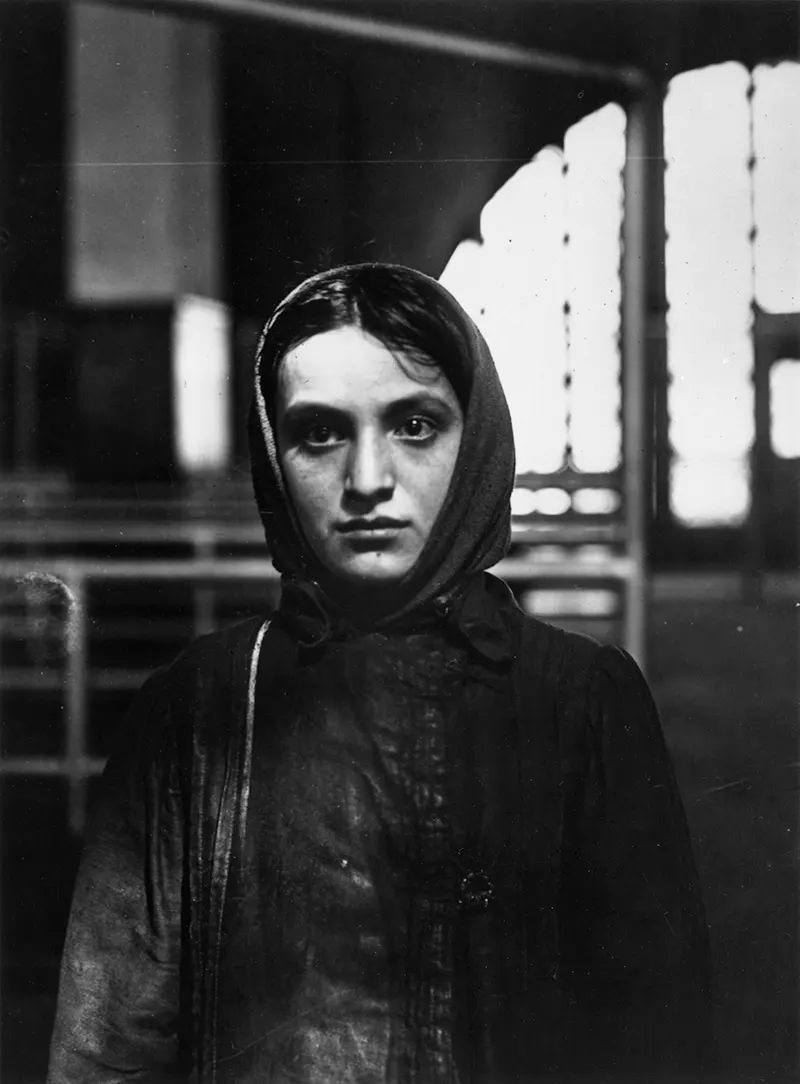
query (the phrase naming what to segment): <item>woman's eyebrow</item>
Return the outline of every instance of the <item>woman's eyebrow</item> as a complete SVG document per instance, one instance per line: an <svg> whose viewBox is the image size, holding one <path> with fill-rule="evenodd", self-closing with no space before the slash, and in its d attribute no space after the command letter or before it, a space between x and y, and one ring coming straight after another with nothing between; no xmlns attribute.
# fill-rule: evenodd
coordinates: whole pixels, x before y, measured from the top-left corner
<svg viewBox="0 0 800 1084"><path fill-rule="evenodd" d="M294 424L295 422L318 418L321 416L337 418L345 418L350 415L347 410L326 402L303 401L288 405L283 412L283 422Z"/></svg>
<svg viewBox="0 0 800 1084"><path fill-rule="evenodd" d="M384 413L392 415L409 411L444 410L453 413L452 407L446 398L431 391L425 390L388 402L384 407Z"/></svg>
<svg viewBox="0 0 800 1084"><path fill-rule="evenodd" d="M452 407L446 398L428 390L423 390L389 400L379 406L382 416L391 417L411 411L435 410L452 412ZM287 424L323 417L335 419L348 419L355 413L343 405L322 401L305 400L288 405L283 412L283 421Z"/></svg>

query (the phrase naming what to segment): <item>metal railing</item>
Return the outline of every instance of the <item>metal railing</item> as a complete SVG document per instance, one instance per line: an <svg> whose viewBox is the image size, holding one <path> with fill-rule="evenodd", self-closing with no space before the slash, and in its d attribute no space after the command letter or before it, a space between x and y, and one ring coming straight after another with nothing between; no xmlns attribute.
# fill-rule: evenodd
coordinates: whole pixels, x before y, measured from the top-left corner
<svg viewBox="0 0 800 1084"><path fill-rule="evenodd" d="M102 769L104 758L91 754L87 741L87 722L90 699L98 689L132 690L146 678L147 670L93 669L90 663L90 635L92 624L91 586L112 583L141 587L181 583L191 589L192 609L185 626L186 640L209 631L217 624L219 604L228 588L235 584L262 587L265 596L276 588L277 576L268 559L197 557L186 559L148 560L94 560L78 558L0 560L0 582L30 587L45 581L61 589L65 603L62 625L63 642L63 664L0 666L0 689L24 688L32 692L61 689L64 699L64 742L62 755L4 755L0 760L0 773L5 776L58 776L66 779L68 788L68 817L71 830L80 835L86 822L87 781ZM528 555L506 558L493 570L517 589L569 589L605 586L620 594L622 640L636 652L643 588L632 560L624 555L604 556L602 560L550 559L541 561ZM12 625L7 614L4 640L36 637L39 626Z"/></svg>

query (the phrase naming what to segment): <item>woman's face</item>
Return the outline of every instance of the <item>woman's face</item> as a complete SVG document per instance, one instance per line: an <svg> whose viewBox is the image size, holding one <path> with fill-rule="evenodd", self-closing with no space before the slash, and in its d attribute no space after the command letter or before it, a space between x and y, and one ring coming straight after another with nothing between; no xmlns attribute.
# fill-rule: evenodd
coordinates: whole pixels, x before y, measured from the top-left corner
<svg viewBox="0 0 800 1084"><path fill-rule="evenodd" d="M305 536L320 562L333 574L358 584L396 582L410 570L421 553L447 493L457 457L463 425L463 413L452 386L439 369L404 359L402 368L389 348L357 327L351 325L315 335L288 352L279 367L277 392L276 422L279 456L286 485Z"/></svg>

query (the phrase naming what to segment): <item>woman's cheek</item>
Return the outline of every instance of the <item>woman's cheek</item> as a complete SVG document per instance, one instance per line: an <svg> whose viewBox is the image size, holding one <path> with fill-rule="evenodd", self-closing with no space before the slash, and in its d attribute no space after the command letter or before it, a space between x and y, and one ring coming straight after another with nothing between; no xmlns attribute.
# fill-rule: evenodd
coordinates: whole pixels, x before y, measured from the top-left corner
<svg viewBox="0 0 800 1084"><path fill-rule="evenodd" d="M314 533L319 533L324 527L323 523L329 516L336 502L335 480L334 473L323 457L310 462L296 465L294 484L291 495L307 531L310 527Z"/></svg>

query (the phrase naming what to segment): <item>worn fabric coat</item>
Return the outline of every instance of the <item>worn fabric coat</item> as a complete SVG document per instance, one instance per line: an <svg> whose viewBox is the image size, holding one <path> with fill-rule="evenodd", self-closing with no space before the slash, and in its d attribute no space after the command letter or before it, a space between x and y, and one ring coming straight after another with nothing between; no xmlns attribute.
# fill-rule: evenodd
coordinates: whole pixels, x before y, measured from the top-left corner
<svg viewBox="0 0 800 1084"><path fill-rule="evenodd" d="M508 414L490 356L475 326L451 303L464 328L464 365L471 379L462 442L451 488L428 545L406 582L368 622L333 605L313 576L313 563L286 498L258 373L252 429L256 493L268 540L285 577L280 609L271 622L251 621L197 641L142 689L108 764L80 868L65 949L49 1076L51 1084L183 1079L210 1084L497 1084L538 1079L695 1072L708 1042L708 948L686 823L653 702L635 663L625 653L525 616L503 583L485 572L507 546L513 453Z"/></svg>

